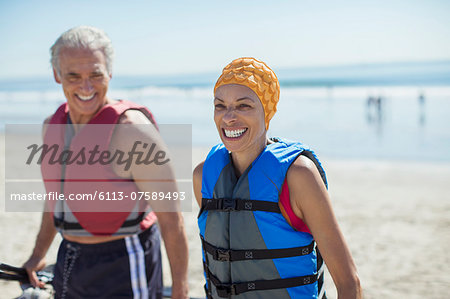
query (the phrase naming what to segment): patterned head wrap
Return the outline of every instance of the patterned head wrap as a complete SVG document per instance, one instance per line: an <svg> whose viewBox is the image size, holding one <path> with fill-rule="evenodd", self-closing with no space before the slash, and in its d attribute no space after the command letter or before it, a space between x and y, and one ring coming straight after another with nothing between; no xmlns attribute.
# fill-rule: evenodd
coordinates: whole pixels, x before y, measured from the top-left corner
<svg viewBox="0 0 450 299"><path fill-rule="evenodd" d="M268 129L270 121L276 111L276 106L279 100L280 89L278 80L274 72L263 62L251 57L242 57L234 60L224 68L222 73L215 85L214 92L215 93L218 87L228 84L239 84L247 87L254 91L259 98L264 108L266 130Z"/></svg>

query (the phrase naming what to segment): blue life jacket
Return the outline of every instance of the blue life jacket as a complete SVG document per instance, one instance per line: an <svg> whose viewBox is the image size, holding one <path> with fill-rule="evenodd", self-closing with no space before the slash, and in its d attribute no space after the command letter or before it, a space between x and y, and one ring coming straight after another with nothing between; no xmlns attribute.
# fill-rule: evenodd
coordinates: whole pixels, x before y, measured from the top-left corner
<svg viewBox="0 0 450 299"><path fill-rule="evenodd" d="M238 179L236 175L229 153L223 144L213 147L208 155L203 167L202 192L202 205L198 220L203 249L203 258L206 282L205 289L208 298L323 298L323 262L312 235L305 232L299 232L292 228L283 216L278 205L279 198L288 169L299 155L305 155L315 163L326 185L327 184L324 170L313 152L300 143L292 142L286 140L274 139L275 143L269 144Z"/></svg>

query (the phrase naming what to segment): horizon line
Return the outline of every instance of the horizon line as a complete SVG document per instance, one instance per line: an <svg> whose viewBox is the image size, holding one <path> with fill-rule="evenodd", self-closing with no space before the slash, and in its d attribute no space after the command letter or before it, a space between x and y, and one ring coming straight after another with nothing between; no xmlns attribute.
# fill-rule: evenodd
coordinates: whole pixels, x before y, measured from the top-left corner
<svg viewBox="0 0 450 299"><path fill-rule="evenodd" d="M402 65L438 64L441 63L450 63L450 57L445 59L415 60L394 61L374 62L366 62L333 64L327 65L323 64L315 65L303 65L287 67L285 66L277 67L278 72L288 71L300 69L314 70L342 68L363 67L389 66ZM128 78L133 77L144 77L167 78L181 76L198 75L210 75L218 73L220 71L205 70L201 71L172 73L164 73L160 74L156 73L141 73L137 74L123 73L113 73L113 78L116 77ZM0 81L17 80L42 79L48 79L48 74L43 74L10 76L0 76Z"/></svg>

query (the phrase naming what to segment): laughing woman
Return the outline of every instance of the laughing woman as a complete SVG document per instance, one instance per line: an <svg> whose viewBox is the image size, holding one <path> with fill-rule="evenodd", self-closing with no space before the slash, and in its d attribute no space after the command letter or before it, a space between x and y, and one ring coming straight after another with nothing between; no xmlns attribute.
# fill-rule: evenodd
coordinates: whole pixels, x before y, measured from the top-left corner
<svg viewBox="0 0 450 299"><path fill-rule="evenodd" d="M327 266L338 290L338 298L361 298L361 289L355 265L332 210L324 170L313 152L300 143L277 138L267 139L268 124L275 113L279 97L279 85L276 75L266 64L253 58L238 58L225 67L214 88L214 121L223 144L213 147L205 160L194 169L194 193L201 208L198 219L203 250L203 258L206 282L205 289L208 298L325 298L323 287L323 260Z"/></svg>

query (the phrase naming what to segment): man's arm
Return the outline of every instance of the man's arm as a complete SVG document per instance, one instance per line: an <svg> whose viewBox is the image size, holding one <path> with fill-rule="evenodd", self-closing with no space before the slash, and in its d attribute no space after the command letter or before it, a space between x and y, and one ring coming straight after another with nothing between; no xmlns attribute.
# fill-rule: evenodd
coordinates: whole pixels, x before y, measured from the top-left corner
<svg viewBox="0 0 450 299"><path fill-rule="evenodd" d="M45 256L56 234L56 230L53 223L53 216L51 212L43 212L42 220L40 229L36 239L35 246L33 250L32 254L29 259L25 262L23 266L27 271L31 284L34 286L44 287L44 283L38 280L36 273L36 271L43 269L45 266Z"/></svg>
<svg viewBox="0 0 450 299"><path fill-rule="evenodd" d="M154 212L157 216L159 225L161 230L161 234L164 241L167 254L171 270L172 282L172 298L188 298L188 283L187 279L188 259L188 249L187 238L185 233L183 217L180 212Z"/></svg>
<svg viewBox="0 0 450 299"><path fill-rule="evenodd" d="M187 280L188 258L188 248L182 215L180 211L179 201L169 200L160 200L156 201L150 200L149 204L156 214L169 261L171 269L172 281L172 298L188 298L188 284ZM121 176L133 178L139 190L145 192L162 192L166 194L170 192L178 192L177 186L173 169L171 161L157 166L154 162L149 165L133 163L128 173L123 171L123 167L118 166L114 166L116 173ZM127 111L121 119L119 123L128 125L137 124L148 124L145 128L141 126L136 126L136 130L124 129L118 128L111 143L112 147L119 148L124 151L129 151L136 140L149 144L155 144L154 153L161 151L165 152L168 159L168 149L157 130L145 116L141 111Z"/></svg>
<svg viewBox="0 0 450 299"><path fill-rule="evenodd" d="M38 233L33 251L31 255L27 261L22 265L27 271L31 283L34 287L38 286L42 288L45 284L37 279L36 272L44 268L46 264L45 260L45 256L50 246L53 241L56 234L56 230L53 223L53 212L43 212L40 229ZM50 122L52 115L51 115L44 120L42 131L42 137L44 138L46 132L47 126Z"/></svg>

